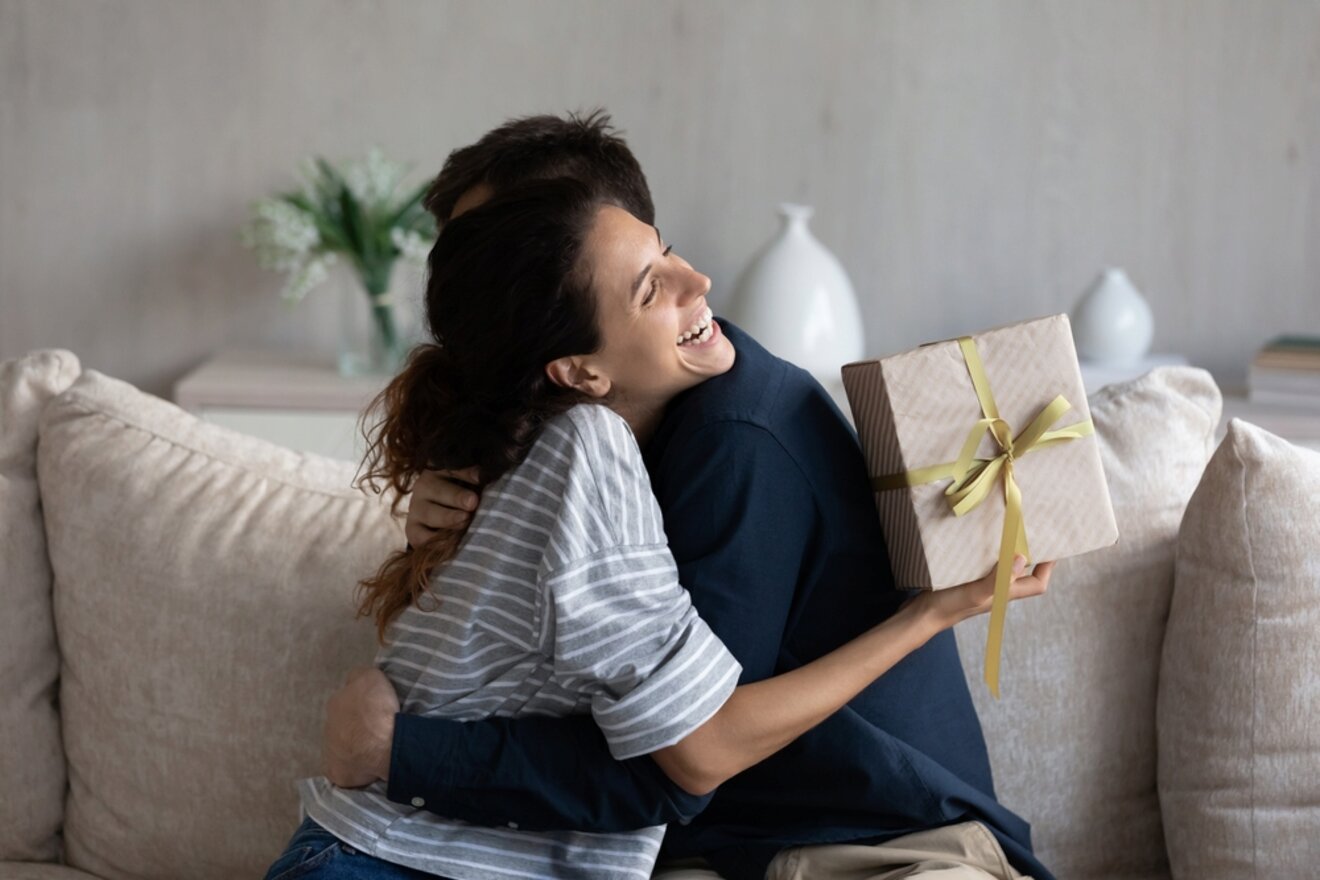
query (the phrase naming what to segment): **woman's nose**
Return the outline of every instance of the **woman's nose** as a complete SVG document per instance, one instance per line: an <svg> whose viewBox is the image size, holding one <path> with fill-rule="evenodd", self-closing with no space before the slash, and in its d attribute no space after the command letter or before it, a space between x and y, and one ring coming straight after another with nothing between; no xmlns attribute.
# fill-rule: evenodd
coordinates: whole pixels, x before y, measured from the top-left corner
<svg viewBox="0 0 1320 880"><path fill-rule="evenodd" d="M711 278L687 266L686 275L682 288L682 301L686 303L708 294L712 285Z"/></svg>

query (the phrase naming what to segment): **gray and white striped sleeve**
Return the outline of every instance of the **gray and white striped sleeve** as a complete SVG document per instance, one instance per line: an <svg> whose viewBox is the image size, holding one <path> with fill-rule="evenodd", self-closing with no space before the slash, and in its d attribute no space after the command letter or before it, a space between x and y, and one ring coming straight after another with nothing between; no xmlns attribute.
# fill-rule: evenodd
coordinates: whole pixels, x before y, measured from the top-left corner
<svg viewBox="0 0 1320 880"><path fill-rule="evenodd" d="M649 753L678 742L710 718L722 706L737 685L742 668L697 614L686 591L679 585L673 560L666 546L612 546L557 570L546 581L553 632L554 667L565 683L590 693L592 713L615 758L620 760Z"/></svg>
<svg viewBox="0 0 1320 880"><path fill-rule="evenodd" d="M601 405L588 405L570 411L558 447L569 467L570 481L584 490L565 493L566 505L586 507L564 521L579 522L585 533L578 558L559 560L543 581L546 614L541 634L553 653L556 673L592 697L592 711L616 758L635 757L675 743L709 719L735 689L742 668L694 610L687 592L680 585L641 452L626 421Z"/></svg>

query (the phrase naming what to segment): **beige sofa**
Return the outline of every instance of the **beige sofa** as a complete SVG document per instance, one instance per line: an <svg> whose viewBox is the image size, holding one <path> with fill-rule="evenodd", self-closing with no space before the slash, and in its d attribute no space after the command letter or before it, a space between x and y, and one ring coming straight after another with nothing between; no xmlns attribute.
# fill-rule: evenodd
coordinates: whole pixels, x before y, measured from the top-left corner
<svg viewBox="0 0 1320 880"><path fill-rule="evenodd" d="M81 368L70 352L43 351L0 365L0 534L4 570L0 642L0 878L204 880L261 876L298 822L292 779L317 772L322 704L350 666L369 661L375 648L371 625L353 619L352 587L403 535L384 502L351 489L354 465L298 454L205 423L124 383ZM1117 546L1059 563L1049 596L1013 608L1008 624L1001 701L991 701L980 682L983 622L958 631L1004 802L1034 822L1037 850L1061 878L1314 877L1320 855L1320 457L1237 421L1215 453L1221 397L1207 373L1191 368L1164 368L1093 395L1090 403L1122 537Z"/></svg>

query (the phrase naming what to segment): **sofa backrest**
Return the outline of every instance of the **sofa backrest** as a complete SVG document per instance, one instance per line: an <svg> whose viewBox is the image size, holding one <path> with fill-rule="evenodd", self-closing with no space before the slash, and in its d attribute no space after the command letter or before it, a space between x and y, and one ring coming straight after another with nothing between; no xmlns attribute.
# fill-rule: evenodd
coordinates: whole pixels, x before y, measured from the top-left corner
<svg viewBox="0 0 1320 880"><path fill-rule="evenodd" d="M1120 877L1145 880L1169 877L1156 779L1156 702L1162 644L1174 579L1175 550L1180 520L1212 452L1222 396L1207 371L1188 367L1163 367L1133 381L1108 386L1088 398L1120 537L1116 545L1057 562L1047 596L1012 604L1006 624L999 702L990 697L982 681L986 624L984 616L961 625L956 631L963 661L984 728L1000 800L1032 823L1035 852L1059 877L1080 880ZM1031 497L1023 498L1028 539L1032 521Z"/></svg>
<svg viewBox="0 0 1320 880"><path fill-rule="evenodd" d="M51 861L58 857L66 775L56 700L59 661L51 609L52 580L42 519L36 465L38 419L46 403L76 380L80 367L77 358L68 351L46 350L0 364L0 747L0 861Z"/></svg>
<svg viewBox="0 0 1320 880"><path fill-rule="evenodd" d="M382 500L351 488L354 465L294 452L206 423L123 382L89 371L42 411L37 469L54 580L54 617L61 653L59 693L69 784L64 836L67 863L103 878L222 880L263 874L300 821L293 780L318 773L323 704L351 667L372 662L376 637L371 621L354 619L354 585L405 540Z"/></svg>

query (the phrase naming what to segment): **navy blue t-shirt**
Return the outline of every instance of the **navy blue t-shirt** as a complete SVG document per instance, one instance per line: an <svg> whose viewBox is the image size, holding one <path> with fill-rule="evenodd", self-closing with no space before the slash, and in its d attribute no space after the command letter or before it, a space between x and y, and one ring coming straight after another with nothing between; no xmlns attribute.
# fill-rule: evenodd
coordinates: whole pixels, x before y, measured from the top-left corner
<svg viewBox="0 0 1320 880"><path fill-rule="evenodd" d="M760 880L773 856L785 846L832 842L877 842L923 829L975 819L989 826L1017 870L1041 880L1051 876L1031 855L1029 825L996 802L985 745L951 631L944 631L907 657L835 715L772 757L729 780L711 796L695 797L675 786L648 757L616 763L590 717L494 719L468 723L397 715L388 796L454 818L489 825L511 824L526 830L617 830L667 822L666 855L704 855L727 880ZM889 617L907 597L896 590L856 435L821 386L804 371L773 356L734 326L720 321L737 352L733 369L676 397L644 453L682 583L699 612L744 667L741 684L764 679L810 662Z"/></svg>

